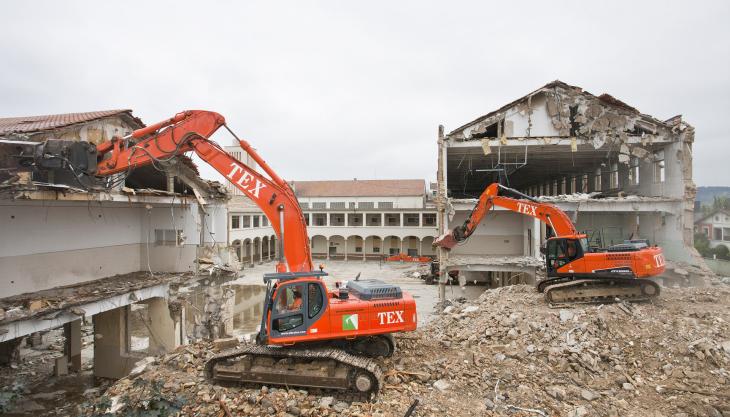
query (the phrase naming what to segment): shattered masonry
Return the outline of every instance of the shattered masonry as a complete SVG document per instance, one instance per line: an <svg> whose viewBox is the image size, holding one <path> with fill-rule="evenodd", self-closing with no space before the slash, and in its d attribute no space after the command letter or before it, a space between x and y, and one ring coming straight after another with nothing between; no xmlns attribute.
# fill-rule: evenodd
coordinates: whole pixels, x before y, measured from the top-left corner
<svg viewBox="0 0 730 417"><path fill-rule="evenodd" d="M573 218L579 230L590 230L597 245L605 246L638 235L662 246L668 259L677 263L702 264L693 248L693 212L696 189L692 179L692 145L694 141L694 128L677 115L664 121L646 114L608 94L596 96L574 86L556 80L446 134L439 130L438 196L436 201L444 230L463 221L479 195L489 183L499 181L525 193L556 204ZM516 268L522 256L538 256L539 242L544 241L545 226L525 219L516 219L514 214L496 210L494 216L500 218L489 225L481 225L469 243L453 250L461 265L449 260L449 254L441 252L441 263L454 270L483 269L480 274L470 273L466 280L489 280L491 272L504 271L504 261L497 270L475 259L474 263L467 262L464 257L486 254L515 257ZM619 225L610 231L612 224Z"/></svg>

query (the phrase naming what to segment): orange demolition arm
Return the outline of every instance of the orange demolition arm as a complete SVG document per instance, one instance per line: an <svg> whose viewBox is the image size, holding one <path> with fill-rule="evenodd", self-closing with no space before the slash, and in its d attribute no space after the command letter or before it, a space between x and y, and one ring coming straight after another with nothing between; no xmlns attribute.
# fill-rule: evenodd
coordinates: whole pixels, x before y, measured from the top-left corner
<svg viewBox="0 0 730 417"><path fill-rule="evenodd" d="M280 259L276 271L285 272L287 267L290 272L308 272L313 270L305 220L296 198L289 185L275 173L247 142L236 137L242 149L250 155L269 177L263 176L226 152L216 143L207 139L222 126L226 126L224 117L215 112L195 110L182 112L167 120L135 131L125 138L115 138L96 147L99 157L96 176L107 176L123 172L192 151L223 175L255 203L264 212L283 246L284 259ZM133 139L140 140L134 144Z"/></svg>
<svg viewBox="0 0 730 417"><path fill-rule="evenodd" d="M452 248L469 237L493 206L500 206L512 211L534 217L551 226L557 236L576 235L577 231L568 216L561 210L553 205L539 202L515 190L503 186L494 182L485 189L467 220L460 226L446 232L434 241L434 245L448 249ZM498 195L500 191L508 192L521 198L517 199Z"/></svg>

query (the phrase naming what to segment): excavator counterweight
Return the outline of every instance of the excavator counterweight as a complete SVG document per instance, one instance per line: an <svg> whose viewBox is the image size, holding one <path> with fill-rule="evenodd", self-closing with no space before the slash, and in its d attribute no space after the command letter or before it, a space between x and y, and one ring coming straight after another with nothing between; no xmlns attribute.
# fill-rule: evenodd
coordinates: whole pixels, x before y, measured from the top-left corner
<svg viewBox="0 0 730 417"><path fill-rule="evenodd" d="M607 248L590 248L586 235L578 233L570 218L556 206L536 200L515 190L494 183L488 186L482 194L465 222L440 236L434 241L434 245L450 250L471 236L490 210L496 206L539 219L548 226L553 235L546 240L545 251L547 278L537 284L538 291L543 292L547 301L552 305L580 303L612 302L616 300L638 301L654 298L660 294L660 286L648 279L664 272L665 262L661 248L649 245L646 240L632 240Z"/></svg>

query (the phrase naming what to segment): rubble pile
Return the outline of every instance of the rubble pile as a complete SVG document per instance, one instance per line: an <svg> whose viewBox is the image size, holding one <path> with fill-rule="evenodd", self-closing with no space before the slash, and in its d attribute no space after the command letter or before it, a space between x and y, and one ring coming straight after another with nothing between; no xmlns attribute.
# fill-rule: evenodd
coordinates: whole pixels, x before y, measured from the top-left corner
<svg viewBox="0 0 730 417"><path fill-rule="evenodd" d="M223 387L206 381L203 369L206 359L214 354L215 344L202 343L182 347L169 355L153 359L107 390L103 397L81 409L83 415L100 415L110 411L119 415L176 415L226 416L235 415L316 416L403 416L417 398L414 416L651 416L655 417L730 416L730 288L723 285L707 288L665 289L656 302L637 304L584 305L551 310L533 287L520 285L489 290L476 300L447 302L438 306L440 313L426 326L413 333L399 335L396 355L380 362L385 375L385 386L373 402L362 402L336 392L277 387Z"/></svg>

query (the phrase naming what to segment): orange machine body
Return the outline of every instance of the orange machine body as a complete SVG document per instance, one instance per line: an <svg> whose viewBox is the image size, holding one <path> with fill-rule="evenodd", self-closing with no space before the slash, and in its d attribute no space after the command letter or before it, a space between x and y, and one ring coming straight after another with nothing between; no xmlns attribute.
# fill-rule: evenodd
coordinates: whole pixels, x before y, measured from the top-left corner
<svg viewBox="0 0 730 417"><path fill-rule="evenodd" d="M608 276L623 276L639 278L644 278L659 275L665 271L665 260L662 251L659 247L648 247L637 251L629 252L588 252L582 257L569 262L558 268L555 275L560 276L591 276L599 275Z"/></svg>
<svg viewBox="0 0 730 417"><path fill-rule="evenodd" d="M346 289L329 291L323 281L317 278L303 278L277 283L272 296L273 305L266 314L268 344L278 345L290 345L298 343L338 339L352 339L360 337L399 332L414 331L417 326L416 302L410 294L403 293L401 299L363 300L356 294L349 292L347 298L341 298ZM278 313L277 308L282 297L286 297L287 288L304 287L304 301L300 311ZM289 330L277 331L277 320L287 319L293 315L302 315L302 323ZM314 306L311 299L314 289L323 295L321 305Z"/></svg>
<svg viewBox="0 0 730 417"><path fill-rule="evenodd" d="M433 260L431 257L425 256L412 256L402 253L398 254L387 257L384 261L391 262L410 262L427 263Z"/></svg>

